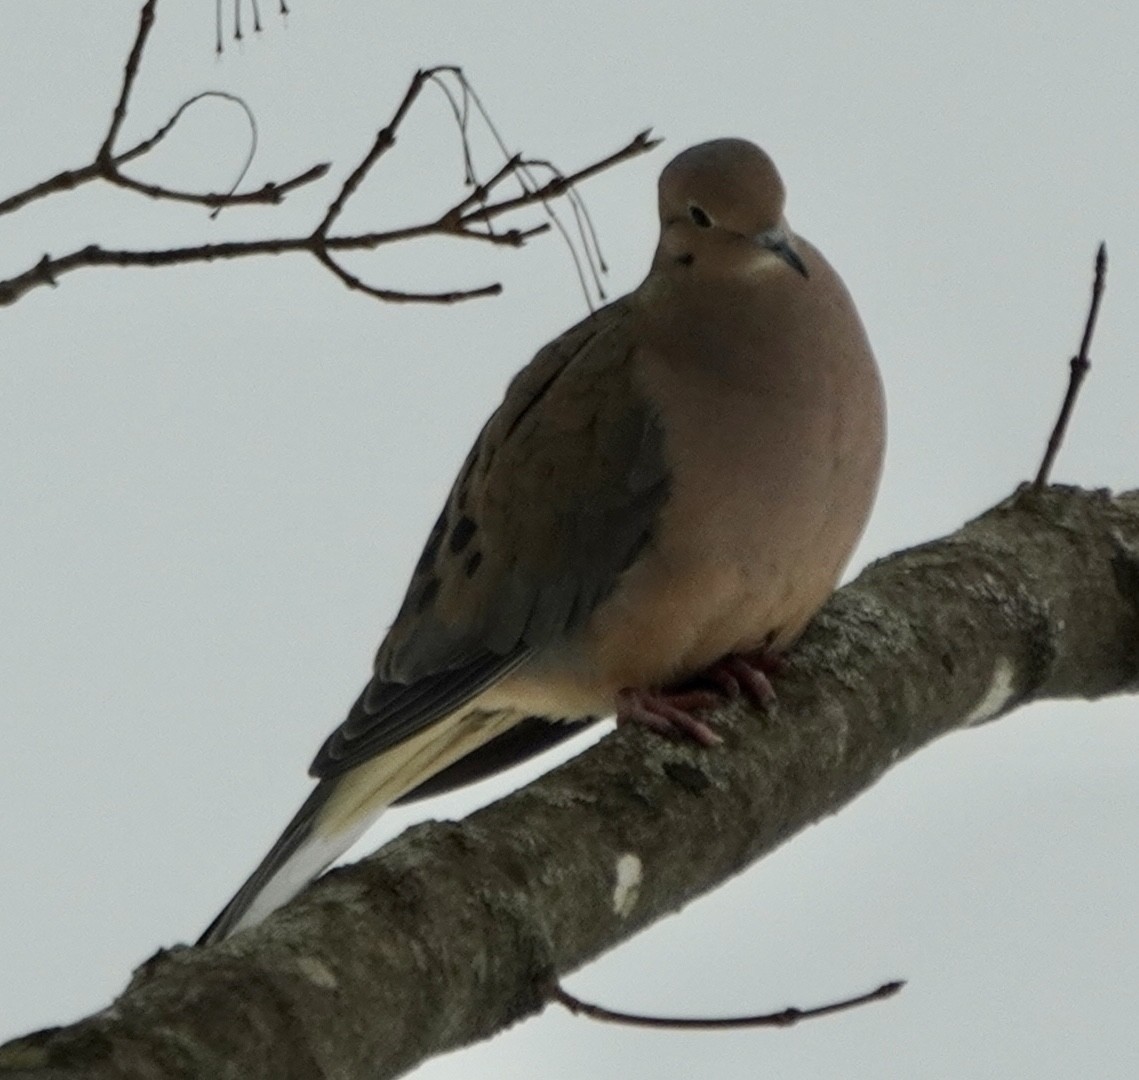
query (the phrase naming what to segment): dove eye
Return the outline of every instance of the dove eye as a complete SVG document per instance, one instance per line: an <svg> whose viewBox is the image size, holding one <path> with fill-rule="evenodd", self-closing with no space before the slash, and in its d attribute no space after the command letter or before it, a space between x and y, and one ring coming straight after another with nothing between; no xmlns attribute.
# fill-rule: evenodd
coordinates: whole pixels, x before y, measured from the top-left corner
<svg viewBox="0 0 1139 1080"><path fill-rule="evenodd" d="M702 228L707 228L711 227L713 223L711 217L701 208L694 204L690 204L689 209L689 213L692 220L696 225Z"/></svg>

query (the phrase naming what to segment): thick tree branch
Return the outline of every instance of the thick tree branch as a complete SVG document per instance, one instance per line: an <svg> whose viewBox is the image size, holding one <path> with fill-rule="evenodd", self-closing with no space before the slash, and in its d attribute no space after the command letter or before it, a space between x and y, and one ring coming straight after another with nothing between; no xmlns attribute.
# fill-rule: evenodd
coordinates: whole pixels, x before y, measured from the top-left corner
<svg viewBox="0 0 1139 1080"><path fill-rule="evenodd" d="M1093 697L1139 691L1139 491L1113 498L1108 493L1052 488L1020 492L951 536L877 562L831 600L794 652L773 711L759 716L737 704L715 718L725 745L712 751L665 741L638 730L624 730L541 780L458 823L432 823L411 829L371 859L328 875L264 925L206 950L179 948L148 961L113 1007L70 1027L38 1033L0 1047L0 1077L107 1080L244 1078L394 1077L431 1055L481 1039L544 1007L543 987L730 877L813 822L840 809L902 758L947 732L996 718L1022 704L1047 698Z"/></svg>

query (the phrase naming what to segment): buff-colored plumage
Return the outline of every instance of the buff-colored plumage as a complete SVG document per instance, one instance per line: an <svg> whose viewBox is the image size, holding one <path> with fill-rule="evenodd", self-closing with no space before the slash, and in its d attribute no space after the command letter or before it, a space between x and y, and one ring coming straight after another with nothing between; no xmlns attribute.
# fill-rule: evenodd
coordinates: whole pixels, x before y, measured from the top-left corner
<svg viewBox="0 0 1139 1080"><path fill-rule="evenodd" d="M411 581L404 604L378 653L373 680L312 764L319 783L277 844L203 937L211 942L259 921L325 868L393 801L461 784L542 749L585 722L614 712L622 690L663 688L729 655L789 646L833 589L866 523L876 490L884 446L884 405L875 361L849 294L820 253L786 226L783 183L767 155L744 140L723 139L690 148L667 165L660 179L661 239L648 276L638 289L590 316L544 348L515 378L469 454Z"/></svg>

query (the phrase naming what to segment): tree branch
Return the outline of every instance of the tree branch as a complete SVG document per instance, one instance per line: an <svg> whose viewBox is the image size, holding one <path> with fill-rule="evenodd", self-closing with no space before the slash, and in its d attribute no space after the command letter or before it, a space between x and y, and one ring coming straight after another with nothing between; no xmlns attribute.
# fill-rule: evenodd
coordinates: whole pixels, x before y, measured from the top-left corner
<svg viewBox="0 0 1139 1080"><path fill-rule="evenodd" d="M1097 250L1089 309L1079 349L1069 362L1070 373L1068 385L1059 414L1049 438L1043 458L1033 485L1038 489L1045 487L1049 480L1053 464L1061 446L1082 384L1091 368L1088 353L1094 332L1106 282L1107 257L1106 244L1102 241Z"/></svg>
<svg viewBox="0 0 1139 1080"><path fill-rule="evenodd" d="M155 23L157 0L146 0L140 12L138 29L126 62L119 96L114 107L108 129L96 156L96 161L105 165L113 161L113 147L126 116L130 97L139 69L147 41Z"/></svg>
<svg viewBox="0 0 1139 1080"><path fill-rule="evenodd" d="M69 1027L40 1032L0 1047L0 1078L28 1080L190 1080L397 1076L428 1056L481 1039L542 1008L550 980L581 965L708 890L864 791L897 761L947 732L994 719L1030 701L1139 691L1139 491L1119 496L1068 488L1024 489L951 536L878 561L832 599L794 651L774 709L758 716L736 703L715 717L725 745L709 751L625 729L539 781L460 822L418 825L361 864L332 872L260 927L208 949L179 948L148 960L113 1007Z"/></svg>
<svg viewBox="0 0 1139 1080"><path fill-rule="evenodd" d="M830 1016L891 998L904 988L904 981L893 980L862 994L810 1008L791 1006L775 1012L755 1015L705 1018L648 1016L609 1009L583 1000L569 993L555 983L548 988L547 996L573 1013L585 1015L591 1019L625 1026L642 1027L669 1030L733 1030L762 1027L789 1027L804 1021Z"/></svg>
<svg viewBox="0 0 1139 1080"><path fill-rule="evenodd" d="M255 256L303 252L316 258L346 284L384 300L448 303L501 292L498 282L474 289L434 294L419 294L366 286L327 257L330 251L371 250L385 245L432 235L471 239L517 247L547 230L544 224L493 235L468 226L472 216L463 212L470 199L467 195L437 218L417 225L347 236L324 236L324 220L313 232L305 235L249 241L230 241L175 248L144 250L114 250L91 244L60 256L45 255L35 266L0 282L0 307L13 304L29 291L47 285L55 286L61 276L79 269L106 266L129 267L159 267ZM486 221L501 214L543 203L551 197L547 185L501 204L485 207L478 219ZM603 159L606 167L641 154L657 144L643 131L617 152ZM573 174L574 178L595 173L601 162Z"/></svg>
<svg viewBox="0 0 1139 1080"><path fill-rule="evenodd" d="M533 182L526 160L520 154L509 154L493 122L460 67L444 65L417 71L388 123L379 131L369 151L346 178L310 234L249 242L223 242L173 249L110 251L94 243L60 256L44 255L34 266L0 282L0 307L13 304L33 288L57 284L61 276L79 269L100 266L155 267L297 251L309 253L347 287L383 301L449 303L501 293L499 283L472 288L423 293L371 286L344 268L331 254L334 250L371 249L384 244L431 235L467 238L516 247L549 230L548 223L496 234L491 222L506 213L538 205L565 236L581 277L580 264L572 242L549 203L568 194L576 216L580 199L572 185L653 148L659 142L643 131L621 149L592 164L540 187ZM124 66L122 84L104 137L92 163L65 171L0 200L0 216L14 212L35 200L97 180L155 199L211 207L215 217L220 209L234 205L279 204L289 192L325 177L329 164L316 164L281 182L268 182L255 191L235 193L251 163L257 144L257 124L251 109L240 97L224 91L209 90L186 99L155 133L118 155L113 148L129 110L130 98L156 17L157 0L145 0L140 12L138 28ZM439 85L455 113L462 141L466 179L472 190L436 219L409 227L344 237L329 236L331 228L379 160L395 145L398 132L428 81ZM166 138L189 107L211 96L232 102L243 108L251 127L251 148L233 188L227 193L189 192L124 176L119 167L146 154ZM488 182L477 183L469 140L467 103L473 101L506 160ZM485 203L491 191L509 177L519 183L521 194L492 205ZM461 108L443 76L455 81L464 103ZM587 257L590 251L586 231L580 230ZM596 291L603 298L599 280Z"/></svg>
<svg viewBox="0 0 1139 1080"><path fill-rule="evenodd" d="M149 137L106 162L96 161L81 167L64 171L21 191L0 200L0 216L12 213L37 200L59 192L73 190L91 181L100 180L158 199L195 204L215 208L242 205L277 205L291 192L324 177L330 169L329 163L316 164L283 181L268 181L255 191L219 193L190 193L131 179L119 171L121 166L147 153L166 137L184 112L197 102L213 96L233 100L232 96L215 91L208 91L196 95L181 104L168 121Z"/></svg>
<svg viewBox="0 0 1139 1080"><path fill-rule="evenodd" d="M547 223L497 234L475 229L474 224L486 223L506 213L546 203L582 179L652 149L659 142L642 131L621 149L557 182L556 188L550 184L504 201L469 211L471 202L481 189L465 196L437 218L412 226L345 236L327 236L327 231L366 172L381 156L388 125L360 166L352 173L313 232L304 235L251 241L229 241L174 248L143 250L110 250L93 243L59 256L44 255L34 267L0 281L0 307L12 305L33 288L57 284L60 277L79 269L103 266L148 267L180 265L271 254L303 252L313 256L347 285L383 300L451 303L501 292L501 284L441 293L413 293L367 286L328 257L330 251L371 250L384 245L427 236L445 236L517 247L549 230ZM328 168L320 164L285 182L266 186L257 192L231 196L210 195L186 196L190 200L220 207L235 201L277 202L289 190L323 176ZM115 182L158 198L180 199L180 193L119 178ZM52 182L72 187L90 178L84 169L58 175ZM485 188L500 182L507 173L518 176L525 163L512 157ZM422 81L426 73L419 72L415 79Z"/></svg>

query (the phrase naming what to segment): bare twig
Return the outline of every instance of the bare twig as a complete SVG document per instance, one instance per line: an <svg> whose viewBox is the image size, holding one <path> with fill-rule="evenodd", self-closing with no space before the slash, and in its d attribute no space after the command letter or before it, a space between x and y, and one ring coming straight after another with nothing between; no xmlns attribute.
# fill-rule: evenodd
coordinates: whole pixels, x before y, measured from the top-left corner
<svg viewBox="0 0 1139 1080"><path fill-rule="evenodd" d="M600 171L628 158L650 150L659 144L660 140L652 138L649 129L637 134L630 143L609 157L567 176L547 161L519 161L516 174L523 189L522 195L493 204L484 203L477 209L465 212L460 222L467 225L484 219L489 225L497 216L536 202L542 205L554 226L566 241L583 291L592 309L593 303L589 287L591 281L600 300L607 298L599 275L607 269L588 214L576 191L575 185ZM550 201L568 194L590 273L588 281L580 258L565 226L553 209ZM543 186L538 185L531 171L531 166L546 168L554 172L553 178ZM492 124L491 129L501 146L501 140ZM476 103L485 116L485 112L477 98Z"/></svg>
<svg viewBox="0 0 1139 1080"><path fill-rule="evenodd" d="M507 162L507 173L518 183L523 199L544 191L533 173L534 168L547 169L558 179L567 181L560 169L551 162L539 159L523 159L518 155L511 155L503 138L474 88L459 68L440 69L431 77L446 97L460 131L467 182L473 185L477 183L468 135L472 104ZM538 198L552 225L562 236L570 253L585 298L592 309L595 294L602 301L607 299L601 278L607 269L587 208L577 191L568 182L562 194L567 197L573 216L580 252L570 231L560 218L549 198ZM493 183L478 185L468 201L469 206L479 205L485 210L488 190ZM458 84L461 95L460 101L443 78L443 74L450 74ZM487 229L493 233L493 219L487 216Z"/></svg>
<svg viewBox="0 0 1139 1080"><path fill-rule="evenodd" d="M513 177L523 163L522 155L514 154L505 161L498 171L487 180L474 186L470 194L452 209L458 215L477 204L485 204L492 190L508 177ZM456 224L459 219L456 215Z"/></svg>
<svg viewBox="0 0 1139 1080"><path fill-rule="evenodd" d="M77 188L83 184L101 177L101 170L96 162L79 168L66 170L14 194L0 199L0 216L11 213L36 200L52 194Z"/></svg>
<svg viewBox="0 0 1139 1080"><path fill-rule="evenodd" d="M145 0L140 16L139 27L124 68L123 80L119 97L113 110L110 124L103 142L96 156L96 160L106 165L113 161L113 146L126 117L129 99L139 68L143 52L148 38L154 24L157 0Z"/></svg>
<svg viewBox="0 0 1139 1080"><path fill-rule="evenodd" d="M239 193L189 193L132 180L117 171L116 167L146 151L140 145L114 159L114 179L108 177L102 165L95 163L76 169L67 170L0 201L0 216L16 211L23 206L40 198L63 191L71 190L93 180L105 180L155 198L191 203L217 208L240 205L275 205L281 203L286 195L298 188L323 178L330 169L329 163L319 163L284 181L268 182L257 190ZM147 139L147 149L156 144L159 139Z"/></svg>
<svg viewBox="0 0 1139 1080"><path fill-rule="evenodd" d="M124 152L115 154L112 147L126 115L143 48L154 23L156 0L147 0L140 17L139 29L125 67L122 90L113 112L110 125L94 161L79 168L66 170L48 179L0 200L0 216L16 211L33 201L98 179L154 198L207 206L216 212L226 206L247 204L272 205L280 203L287 194L299 187L322 178L330 169L327 163L317 164L284 181L266 183L255 191L239 193L235 191L252 163L257 138L256 121L247 104L237 96L223 91L211 90L196 94L181 103L167 121L150 136ZM187 192L135 180L121 173L122 166L146 154L167 137L188 109L199 102L210 98L218 98L238 104L245 112L250 122L252 135L250 152L231 190L226 193L201 193Z"/></svg>
<svg viewBox="0 0 1139 1080"><path fill-rule="evenodd" d="M335 251L366 250L426 236L450 236L518 247L548 229L545 225L493 235L469 227L472 221L486 221L509 211L529 207L550 197L548 184L540 190L487 207L473 215L463 210L470 196L465 197L434 220L419 225L347 236L323 236L316 232L301 236L249 241L234 241L158 250L114 250L91 244L61 256L44 256L34 267L0 282L0 307L12 304L34 288L57 284L59 277L82 268L102 266L133 267L160 267L246 257L303 252L319 257ZM656 144L643 132L618 152L567 177L569 183L644 152ZM452 297L457 300L493 294L493 284L474 290L422 295L423 302L453 302L438 297ZM407 301L419 298L418 294L367 288L361 290L380 299ZM334 271L339 279L348 284L342 274ZM320 262L330 269L326 258Z"/></svg>
<svg viewBox="0 0 1139 1080"><path fill-rule="evenodd" d="M1080 388L1090 369L1090 360L1088 353L1094 332L1105 284L1107 261L1106 245L1102 241L1096 253L1094 277L1089 308L1079 351L1069 362L1070 372L1068 387L1058 416L1049 438L1044 456L1033 484L1037 490L1047 485L1052 467L1063 441Z"/></svg>
<svg viewBox="0 0 1139 1080"><path fill-rule="evenodd" d="M317 259L351 290L359 291L374 298L390 302L410 302L451 304L465 300L500 294L503 289L499 282L472 289L437 293L415 293L398 290L384 289L370 286L338 264L324 248L318 248L314 253Z"/></svg>
<svg viewBox="0 0 1139 1080"><path fill-rule="evenodd" d="M608 268L601 251L596 231L585 203L575 188L571 186L566 189L565 196L572 212L584 255L584 262L589 271L589 279L601 301L607 299L602 278ZM531 160L526 161L526 166L545 169L555 178L564 180L564 176L559 168L549 160ZM584 285L585 274L576 250L570 241L567 231L555 217L556 225L570 247L579 276Z"/></svg>
<svg viewBox="0 0 1139 1080"><path fill-rule="evenodd" d="M547 163L529 162L521 154L509 154L501 137L460 67L445 65L417 71L388 123L378 132L371 147L341 185L314 229L306 235L254 241L235 241L157 250L111 250L94 243L59 256L45 254L33 267L0 282L0 306L10 305L36 286L56 285L60 277L79 268L101 266L164 266L301 251L314 257L347 287L384 301L448 303L500 293L500 283L428 294L371 286L344 268L333 253L368 249L429 235L447 236L518 248L549 229L548 223L497 232L492 225L500 216L539 204L567 239L577 264L577 252L549 203L569 194L599 295L603 295L593 254L598 247L573 184L652 148L657 143L644 131L618 152L566 176ZM345 207L378 162L395 143L399 129L429 80L441 86L459 124L463 146L465 178L476 187L436 219L412 226L345 236L329 235ZM158 130L129 149L117 154L113 148L128 112L130 97L156 16L157 0L144 0L137 32L124 67L122 84L107 131L92 164L64 172L0 201L0 215L12 212L32 201L97 179L157 199L207 206L216 211L230 205L279 203L291 190L324 177L330 165L318 164L283 182L271 182L252 192L205 193L184 191L123 176L121 166L143 156L169 135L188 107L210 96L237 103L251 121L251 151L233 188L242 181L256 147L257 125L245 101L224 91L205 91L184 101ZM468 133L472 102L506 158L501 167L485 182L477 184ZM486 200L507 179L515 179L523 191L492 205ZM535 184L528 167L538 164L555 172L554 179L542 186ZM463 91L460 102L442 77L451 76Z"/></svg>
<svg viewBox="0 0 1139 1080"><path fill-rule="evenodd" d="M558 983L552 983L546 990L548 998L561 1004L576 1015L580 1014L596 1020L630 1026L686 1030L719 1030L756 1027L789 1027L801 1021L831 1015L894 996L905 986L904 980L894 980L866 993L808 1009L791 1006L777 1012L739 1017L699 1018L669 1018L628 1013L608 1009L582 1000L569 993Z"/></svg>
<svg viewBox="0 0 1139 1080"><path fill-rule="evenodd" d="M446 99L454 117L459 132L464 169L464 182L470 185L477 185L477 179L469 137L470 103L473 97L472 91L461 70L455 67L436 68L429 78L440 90ZM456 101L454 94L443 77L446 73L452 75L458 84L462 94L461 104ZM509 155L505 145L499 140L499 147L504 156ZM495 134L493 124L484 116L490 130Z"/></svg>
<svg viewBox="0 0 1139 1080"><path fill-rule="evenodd" d="M216 38L215 51L219 56L224 52L223 39L223 23L222 0L216 0L215 9ZM243 39L243 35L241 31L240 8L241 0L233 0L234 8L234 39L240 43ZM258 0L251 0L251 4L253 19L253 29L255 33L261 33L263 29ZM279 0L278 9L283 21L289 13L289 9L285 0Z"/></svg>
<svg viewBox="0 0 1139 1080"><path fill-rule="evenodd" d="M512 229L498 233L486 232L474 229L462 229L456 228L450 235L462 238L474 239L500 246L521 247L531 238L549 232L551 227L550 222L544 222L525 229Z"/></svg>
<svg viewBox="0 0 1139 1080"><path fill-rule="evenodd" d="M371 148L363 159L349 175L330 205L323 219L314 231L314 235L326 237L330 228L342 211L348 200L355 192L381 156L395 144L397 131L411 107L421 92L424 84L439 71L452 69L447 68L419 69L413 77L405 94L388 124L379 131Z"/></svg>
<svg viewBox="0 0 1139 1080"><path fill-rule="evenodd" d="M285 181L268 182L261 188L254 191L241 193L190 193L138 181L116 172L113 178L105 177L111 182L118 186L158 199L197 204L215 208L215 212L226 207L245 204L279 204L290 191L321 178L329 172L329 165L322 162Z"/></svg>
<svg viewBox="0 0 1139 1080"><path fill-rule="evenodd" d="M461 219L462 224L493 218L519 208L559 197L569 188L617 164L655 148L661 140L651 137L651 130L645 130L636 135L626 146L593 164L567 175L555 177L539 189L525 194L464 213Z"/></svg>
<svg viewBox="0 0 1139 1080"><path fill-rule="evenodd" d="M238 96L227 92L212 90L195 95L182 104L168 123L160 131L169 131L184 111L196 102L209 98L215 98L235 104L244 112L250 128L250 146L244 163L228 192L220 196L208 194L184 192L158 185L138 181L124 175L119 170L119 160L112 157L99 159L96 164L100 166L102 178L111 184L155 198L215 206L210 217L215 217L223 207L237 201L250 201L234 198L235 192L251 166L256 153L258 138L258 130L255 116L246 102Z"/></svg>
<svg viewBox="0 0 1139 1080"><path fill-rule="evenodd" d="M590 287L591 283L598 299L605 301L606 295L600 276L608 271L587 209L572 184L555 165L547 161L535 159L521 161L516 171L516 178L524 196L540 191L540 185L531 170L536 167L549 169L555 177L567 183L564 193L568 196L584 258L589 270L588 280L580 255L568 230L549 201L557 195L539 199L553 225L563 237L570 252L584 294L592 310L594 305ZM463 112L459 120L466 148L466 121L468 101L472 102L505 157L508 153L505 142L477 93L460 71L456 76L463 91ZM458 116L459 112L452 100L452 106ZM488 227L493 228L488 217Z"/></svg>

